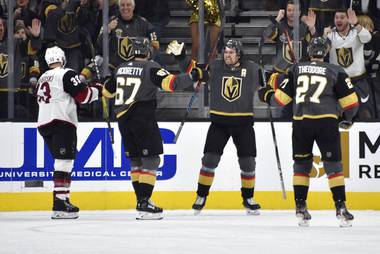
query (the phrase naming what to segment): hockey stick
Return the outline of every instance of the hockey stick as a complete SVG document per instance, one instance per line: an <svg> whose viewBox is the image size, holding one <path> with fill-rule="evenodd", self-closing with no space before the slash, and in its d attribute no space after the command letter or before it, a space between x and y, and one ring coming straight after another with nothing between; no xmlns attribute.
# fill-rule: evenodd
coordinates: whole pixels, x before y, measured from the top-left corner
<svg viewBox="0 0 380 254"><path fill-rule="evenodd" d="M195 89L186 108L186 111L183 119L182 120L173 140L174 144L176 144L183 127L185 122L187 121L188 116L192 109L192 105L194 101L197 96L200 89L200 82L199 80L195 86ZM213 48L211 52L211 56L212 56L216 53L217 47L221 38L223 33L224 21L224 11L222 3L218 0L217 1L218 7L220 11L221 19L221 29L219 32L217 41Z"/></svg>
<svg viewBox="0 0 380 254"><path fill-rule="evenodd" d="M293 64L297 62L297 61L293 48L292 43L290 38L289 33L287 29L284 30L285 36L286 37L289 47L289 52L291 59L293 63Z"/></svg>
<svg viewBox="0 0 380 254"><path fill-rule="evenodd" d="M103 113L104 120L105 120L107 124L107 127L112 147L114 143L114 137L111 126L110 121L109 112L107 102L104 96L101 97L101 98ZM90 48L91 56L91 61L93 64L96 74L96 76L99 82L101 80L101 76L100 73L99 68L96 61L95 60L95 49L93 45L90 37L88 32L86 31L84 31L85 37L87 41L87 43Z"/></svg>
<svg viewBox="0 0 380 254"><path fill-rule="evenodd" d="M286 199L286 194L283 176L280 159L278 145L277 146L277 141L276 134L274 126L272 113L269 104L267 104L267 109L269 114L269 118L271 129L273 141L275 149L275 153L278 171L281 185L283 199ZM264 70L263 59L262 50L262 46L264 42L263 36L259 42L259 53L260 61L259 59L260 65L262 78L265 85L266 85L266 78Z"/></svg>
<svg viewBox="0 0 380 254"><path fill-rule="evenodd" d="M183 127L185 122L186 121L188 116L192 109L192 105L195 100L196 96L197 97L199 89L199 82L197 82L197 84L189 102L187 106L185 114L176 133L174 138L173 143L176 144Z"/></svg>

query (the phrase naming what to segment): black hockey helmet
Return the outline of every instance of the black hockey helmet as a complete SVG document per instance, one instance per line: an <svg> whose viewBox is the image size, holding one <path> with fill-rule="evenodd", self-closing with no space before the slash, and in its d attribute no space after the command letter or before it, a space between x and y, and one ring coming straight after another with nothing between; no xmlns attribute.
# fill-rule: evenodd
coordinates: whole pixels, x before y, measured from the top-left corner
<svg viewBox="0 0 380 254"><path fill-rule="evenodd" d="M237 55L241 58L243 55L243 47L242 43L238 40L234 39L229 39L226 44L225 48L234 49L235 49Z"/></svg>
<svg viewBox="0 0 380 254"><path fill-rule="evenodd" d="M320 58L324 58L327 54L330 48L329 45L328 41L324 38L322 37L315 37L313 38L312 38L308 45L308 53L310 57Z"/></svg>
<svg viewBox="0 0 380 254"><path fill-rule="evenodd" d="M138 37L133 39L132 38L133 55L136 57L149 57L150 51L151 53L150 46L150 42L148 38L142 37Z"/></svg>

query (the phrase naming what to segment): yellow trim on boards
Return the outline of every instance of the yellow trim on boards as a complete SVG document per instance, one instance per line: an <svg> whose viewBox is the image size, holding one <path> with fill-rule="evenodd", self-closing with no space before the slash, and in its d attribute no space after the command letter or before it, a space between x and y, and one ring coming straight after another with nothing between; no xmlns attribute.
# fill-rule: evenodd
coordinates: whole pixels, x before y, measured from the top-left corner
<svg viewBox="0 0 380 254"><path fill-rule="evenodd" d="M82 210L106 210L135 209L136 203L134 192L74 192L69 199ZM52 206L52 193L48 192L29 192L27 193L0 193L0 211L22 211L45 210L51 210ZM176 191L168 192L155 192L152 198L156 204L160 205L165 209L190 209L196 195L195 191ZM209 193L205 209L242 209L240 191L217 191ZM263 209L294 209L294 197L293 192L287 192L287 199L283 201L281 192L269 191L258 191L255 195L255 200L261 205ZM380 202L376 202L380 197L380 192L347 192L347 205L349 209L356 210L380 210ZM310 192L308 195L308 208L314 210L335 209L330 192Z"/></svg>

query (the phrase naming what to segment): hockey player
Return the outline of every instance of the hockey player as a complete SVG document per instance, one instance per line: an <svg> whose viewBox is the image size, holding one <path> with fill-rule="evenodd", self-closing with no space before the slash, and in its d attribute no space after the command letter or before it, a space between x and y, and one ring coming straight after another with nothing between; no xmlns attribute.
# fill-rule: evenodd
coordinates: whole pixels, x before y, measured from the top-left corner
<svg viewBox="0 0 380 254"><path fill-rule="evenodd" d="M259 99L272 105L276 104L282 106L293 102L293 132L292 136L294 169L293 183L296 208L296 216L300 219L299 226L308 226L311 217L307 209L306 201L309 187L309 175L312 169L313 157L312 148L315 141L320 149L324 168L328 177L329 184L335 204L337 218L342 220L340 226L350 226L354 216L347 211L345 203L346 200L344 178L342 170L339 126L346 129L352 126L352 120L356 113L359 105L358 98L349 77L341 67L322 61L328 52L329 46L325 38L317 37L311 40L308 49L311 61L296 64L290 68L287 75L275 92L272 88L268 86L259 90ZM339 124L339 105L344 111L341 122Z"/></svg>
<svg viewBox="0 0 380 254"><path fill-rule="evenodd" d="M150 43L148 39L138 37L132 41L134 59L129 62L123 63L116 69L114 77L107 81L103 90L104 96L110 98L115 97L115 112L125 150L125 155L131 160L131 178L137 201L136 209L138 212L136 219L141 220L153 220L162 219L162 209L154 204L150 199L153 191L156 179L156 175L160 161L159 155L163 153L163 149L162 140L155 116L157 88L170 92L190 86L192 86L194 82L207 79L207 72L199 68L194 68L190 74L184 74L174 75L162 68L158 63L149 60L151 52L150 47Z"/></svg>
<svg viewBox="0 0 380 254"><path fill-rule="evenodd" d="M350 78L355 90L360 98L360 105L357 117L360 120L373 118L374 114L374 110L373 95L371 91L366 72L364 58L364 44L371 40L371 36L370 32L359 24L357 17L354 11L348 8L347 12L336 12L334 21L336 26L332 29L329 27L325 28L324 37L329 39L331 42L331 48L329 54L329 62L343 67Z"/></svg>
<svg viewBox="0 0 380 254"><path fill-rule="evenodd" d="M36 89L37 101L39 105L38 124L38 130L48 147L54 159L54 170L53 179L54 183L53 200L53 212L52 219L74 219L78 218L79 208L72 204L69 199L71 178L71 173L76 155L76 150L77 140L76 129L78 124L76 103L90 103L98 99L101 95L101 90L102 86L99 84L88 86L81 82L77 73L71 69L65 68L66 59L63 50L56 46L46 49L45 59L49 69L39 78Z"/></svg>
<svg viewBox="0 0 380 254"><path fill-rule="evenodd" d="M256 146L255 141L255 133L253 127L253 101L254 93L259 84L259 69L258 65L250 61L243 61L243 46L239 40L230 39L227 43L224 49L223 59L216 60L210 64L210 78L209 83L211 96L210 99L210 112L211 124L209 128L204 149L204 154L198 180L197 197L193 207L195 215L199 214L205 205L207 197L214 178L215 171L221 158L225 146L231 136L237 149L238 161L240 166L241 184L241 195L243 199L243 205L249 214L258 214L260 206L254 201L255 169Z"/></svg>

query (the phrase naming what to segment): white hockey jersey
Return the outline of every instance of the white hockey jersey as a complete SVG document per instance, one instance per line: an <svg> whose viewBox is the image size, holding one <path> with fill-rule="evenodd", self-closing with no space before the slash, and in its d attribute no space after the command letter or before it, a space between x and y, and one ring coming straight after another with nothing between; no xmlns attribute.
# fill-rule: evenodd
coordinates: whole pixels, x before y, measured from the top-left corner
<svg viewBox="0 0 380 254"><path fill-rule="evenodd" d="M88 86L81 82L77 73L70 69L58 67L47 71L39 78L37 85L37 101L39 105L38 123L38 127L44 126L54 121L62 121L70 123L77 127L78 122L76 102L82 103L89 103L98 99L99 91L97 88Z"/></svg>
<svg viewBox="0 0 380 254"><path fill-rule="evenodd" d="M334 29L330 34L329 32L328 37L331 41L331 48L329 54L329 59L330 63L335 64L342 66L347 73L349 77L353 78L361 75L366 72L365 66L364 55L364 44L371 40L371 36L370 32L363 27L358 34L357 29L352 27L348 32L347 36L342 36Z"/></svg>

